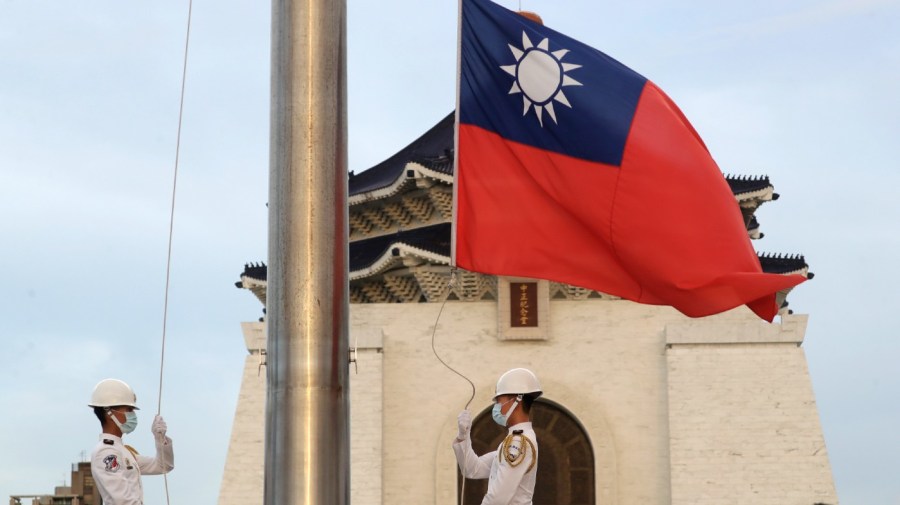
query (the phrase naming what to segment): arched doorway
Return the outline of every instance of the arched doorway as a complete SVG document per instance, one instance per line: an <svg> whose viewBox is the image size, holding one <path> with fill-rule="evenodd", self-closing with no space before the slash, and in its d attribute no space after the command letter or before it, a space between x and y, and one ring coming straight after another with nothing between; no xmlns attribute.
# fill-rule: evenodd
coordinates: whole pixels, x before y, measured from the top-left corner
<svg viewBox="0 0 900 505"><path fill-rule="evenodd" d="M594 454L590 440L580 423L562 406L541 397L533 404L531 417L538 440L539 456L537 481L533 505L595 505ZM474 420L471 433L473 449L479 455L495 450L506 435L506 430L494 423L489 408L481 412ZM480 503L487 489L487 479L481 480L467 480L462 505L475 505ZM457 468L457 481L460 485L461 475Z"/></svg>

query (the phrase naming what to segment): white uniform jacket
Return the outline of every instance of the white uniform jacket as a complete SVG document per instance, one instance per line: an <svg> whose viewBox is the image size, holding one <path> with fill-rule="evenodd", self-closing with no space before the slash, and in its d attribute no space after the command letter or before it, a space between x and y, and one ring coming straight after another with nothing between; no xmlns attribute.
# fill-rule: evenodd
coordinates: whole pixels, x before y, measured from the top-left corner
<svg viewBox="0 0 900 505"><path fill-rule="evenodd" d="M478 457L473 451L470 438L460 442L454 442L453 447L460 470L466 478L475 479L489 478L488 489L481 505L531 505L536 481L538 451L537 440L530 421L509 427L507 438L496 450Z"/></svg>
<svg viewBox="0 0 900 505"><path fill-rule="evenodd" d="M150 457L137 454L124 445L120 437L104 433L92 453L91 464L92 475L100 492L104 505L143 505L142 473L149 475L166 473L174 469L174 458L172 440L168 438L156 440L156 457Z"/></svg>

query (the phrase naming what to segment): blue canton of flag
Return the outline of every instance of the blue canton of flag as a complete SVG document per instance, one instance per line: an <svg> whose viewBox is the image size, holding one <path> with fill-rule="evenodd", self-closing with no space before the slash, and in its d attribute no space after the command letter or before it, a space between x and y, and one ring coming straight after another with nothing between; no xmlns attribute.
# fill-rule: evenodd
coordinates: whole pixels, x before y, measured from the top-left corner
<svg viewBox="0 0 900 505"><path fill-rule="evenodd" d="M591 161L619 166L630 128L646 79L602 52L508 10L499 8L487 0L465 0L463 4L462 47L463 79L460 84L460 121L493 131L510 140Z"/></svg>

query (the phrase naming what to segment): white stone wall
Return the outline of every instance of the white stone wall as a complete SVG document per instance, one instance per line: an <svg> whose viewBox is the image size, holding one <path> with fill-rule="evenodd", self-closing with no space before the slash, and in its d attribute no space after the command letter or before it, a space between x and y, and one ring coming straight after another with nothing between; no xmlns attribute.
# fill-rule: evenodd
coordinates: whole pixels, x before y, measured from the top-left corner
<svg viewBox="0 0 900 505"><path fill-rule="evenodd" d="M787 316L783 324L759 325L752 321L731 320L708 324L699 332L694 323L669 325L668 380L670 415L670 446L672 473L672 504L740 505L748 504L810 505L814 503L837 504L837 499L801 342L805 331L806 316Z"/></svg>
<svg viewBox="0 0 900 505"><path fill-rule="evenodd" d="M350 367L350 399L351 503L377 505L382 503L383 405L383 349L381 329L371 327L358 327L350 330L350 346L356 348L356 363Z"/></svg>
<svg viewBox="0 0 900 505"><path fill-rule="evenodd" d="M433 339L440 357L476 384L473 414L489 407L495 381L506 369L521 366L533 369L542 381L546 397L570 411L584 427L594 447L598 505L751 503L718 497L728 491L734 496L760 498L752 503L801 503L771 499L806 488L809 505L818 500L836 504L831 476L802 350L797 345L806 329L803 324L768 325L744 308L703 320L690 320L669 308L638 305L628 300L550 301L548 340L499 340L497 302L447 302ZM358 347L358 375L351 364L351 496L353 505L422 504L452 505L456 503L455 461L450 446L456 431L456 416L472 395L469 384L439 363L432 350L432 333L441 304L353 304L350 310L350 344ZM230 459L240 456L240 444L261 442L261 437L237 434L245 400L242 396L219 505L262 503L261 478L256 499L227 497L228 480L245 478L246 466L236 473ZM728 427L713 438L704 438L704 433ZM730 454L738 448L744 456ZM261 413L256 422L262 431ZM710 485L709 475L719 478Z"/></svg>
<svg viewBox="0 0 900 505"><path fill-rule="evenodd" d="M260 351L266 348L265 324L248 322L241 325L248 353L245 362L240 392L233 422L230 442L218 501L218 505L262 504L264 478L264 433L266 385L265 369L259 370L260 358Z"/></svg>

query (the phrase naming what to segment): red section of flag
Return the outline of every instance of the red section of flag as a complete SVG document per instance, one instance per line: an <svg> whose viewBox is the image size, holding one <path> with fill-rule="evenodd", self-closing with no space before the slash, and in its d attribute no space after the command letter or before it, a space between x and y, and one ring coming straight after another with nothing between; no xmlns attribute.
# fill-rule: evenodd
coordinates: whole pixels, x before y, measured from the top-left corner
<svg viewBox="0 0 900 505"><path fill-rule="evenodd" d="M638 104L620 167L590 162L506 140L482 127L460 124L458 132L455 264L463 268L490 274L544 278L596 290L642 303L670 306L693 318L713 314L745 304L768 322L777 314L775 292L804 282L805 277L763 273L733 194L698 135L672 101L654 85L647 81Z"/></svg>

